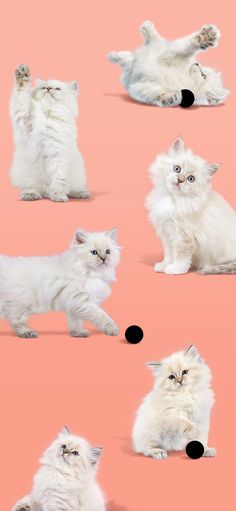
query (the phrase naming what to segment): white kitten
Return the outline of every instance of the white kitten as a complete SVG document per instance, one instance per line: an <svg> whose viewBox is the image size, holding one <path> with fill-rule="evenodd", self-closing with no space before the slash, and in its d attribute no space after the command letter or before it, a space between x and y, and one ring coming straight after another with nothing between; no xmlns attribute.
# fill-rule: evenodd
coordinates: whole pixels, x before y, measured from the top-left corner
<svg viewBox="0 0 236 511"><path fill-rule="evenodd" d="M165 255L163 260L154 266L155 271L171 274L187 273L190 269L199 271L203 273L236 273L236 213L223 197L211 189L211 177L220 165L214 164L209 164L198 156L194 155L190 149L186 149L182 139L178 138L170 149L168 153L159 155L149 170L154 186L146 201L146 206L149 211L149 217L163 243Z"/></svg>
<svg viewBox="0 0 236 511"><path fill-rule="evenodd" d="M203 455L207 457L216 456L215 448L208 448L208 434L211 409L214 403L213 391L210 387L211 374L210 370L200 357L195 347L191 345L186 352L182 351L173 354L160 362L152 362L148 364L155 375L155 383L153 389L146 397L138 410L133 430L133 445L136 452L158 459L167 458L167 451L176 451L183 450L189 441L198 440L204 445L205 450Z"/></svg>
<svg viewBox="0 0 236 511"><path fill-rule="evenodd" d="M10 110L16 147L11 172L12 183L21 190L21 199L26 200L34 200L47 197L54 201L68 201L68 197L85 199L90 197L87 187L84 162L77 146L77 131L75 119L78 113L77 99L78 91L76 82L67 83L54 80L47 81L37 80L35 86L31 87L31 75L28 65L20 65L15 71L15 82L11 99Z"/></svg>
<svg viewBox="0 0 236 511"><path fill-rule="evenodd" d="M41 467L34 477L33 488L31 494L16 503L12 511L105 511L105 506L103 494L95 479L96 474L102 449L100 447L92 448L85 439L72 435L66 427L58 436L45 452L40 461Z"/></svg>
<svg viewBox="0 0 236 511"><path fill-rule="evenodd" d="M120 251L116 241L116 229L100 233L89 233L80 229L76 233L71 247L62 254L52 256L28 257L14 257L0 256L0 316L7 319L16 333L20 337L36 337L37 333L31 330L27 325L28 317L32 314L44 313L54 310L63 311L67 314L70 332L72 336L85 337L89 335L88 331L83 328L83 321L87 320L93 323L107 335L118 335L118 326L100 306L101 302L110 295L110 282L115 281L115 268L120 258Z"/></svg>
<svg viewBox="0 0 236 511"><path fill-rule="evenodd" d="M220 74L212 69L200 66L196 61L196 54L201 51L217 45L220 35L219 30L213 25L205 25L198 31L186 37L172 41L167 41L157 31L153 23L147 20L139 27L144 38L144 46L133 52L129 51L112 52L107 56L111 61L120 65L122 69L121 81L133 99L140 102L161 106L175 106L180 104L182 99L181 89L189 89L194 93L196 105L212 105L221 103L229 92L223 88L222 81Z"/></svg>

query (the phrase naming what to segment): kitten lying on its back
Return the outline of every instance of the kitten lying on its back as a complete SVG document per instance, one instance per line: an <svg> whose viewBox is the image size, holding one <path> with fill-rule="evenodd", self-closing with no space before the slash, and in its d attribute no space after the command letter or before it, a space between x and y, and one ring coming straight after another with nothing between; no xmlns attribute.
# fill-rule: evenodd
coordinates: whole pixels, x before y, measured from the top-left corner
<svg viewBox="0 0 236 511"><path fill-rule="evenodd" d="M72 435L66 427L58 436L45 452L40 460L41 466L34 478L33 488L31 494L16 503L12 511L105 511L105 506L103 494L95 479L96 474L102 449L100 447L92 448L85 439Z"/></svg>
<svg viewBox="0 0 236 511"><path fill-rule="evenodd" d="M104 312L100 305L110 294L110 282L115 281L115 270L120 258L120 251L116 241L116 229L99 233L89 233L80 229L76 233L71 247L62 254L52 256L28 257L14 257L0 256L0 316L7 319L16 333L20 337L36 337L37 333L27 326L29 315L48 312L54 310L63 311L67 314L70 332L71 336L86 337L90 334L83 328L84 319L92 322L104 333L111 336L118 335L118 327L108 314Z"/></svg>
<svg viewBox="0 0 236 511"><path fill-rule="evenodd" d="M214 403L213 391L210 386L211 374L210 370L201 358L195 346L190 346L186 352L182 351L174 354L160 362L152 362L148 364L155 376L154 389L144 398L143 402L138 410L133 430L133 445L136 452L158 459L163 459L167 457L167 452L183 450L190 441L197 440L201 442L205 449L203 456L212 457L216 455L215 448L208 448L208 435L211 409Z"/></svg>
<svg viewBox="0 0 236 511"><path fill-rule="evenodd" d="M195 104L202 105L213 105L221 103L229 92L223 87L220 74L209 68L201 67L196 60L196 54L201 51L217 45L220 34L218 29L213 25L205 25L200 30L180 39L169 42L158 33L153 23L146 20L140 27L144 40L144 46L134 52L128 51L110 52L108 57L111 61L120 65L122 69L121 81L133 99L140 102L161 106L175 106L180 104L182 99L181 89L190 89L195 97Z"/></svg>
<svg viewBox="0 0 236 511"><path fill-rule="evenodd" d="M36 200L45 197L57 202L65 202L70 198L86 199L90 197L87 187L84 162L77 146L77 131L75 119L78 113L77 99L78 91L76 82L67 83L54 80L45 81L37 80L35 86L31 87L31 75L28 65L20 65L15 71L15 82L11 99L10 110L14 133L16 147L11 172L12 183L21 190L21 199L26 200Z"/></svg>
<svg viewBox="0 0 236 511"><path fill-rule="evenodd" d="M223 197L211 189L212 176L218 168L219 164L209 164L198 156L194 155L190 149L186 149L182 139L178 138L166 154L159 155L151 167L150 172L154 187L147 197L146 206L149 212L149 217L157 232L160 236L164 247L164 259L155 265L154 270L158 272L164 272L168 274L182 274L192 270L197 270L203 273L236 273L236 213Z"/></svg>

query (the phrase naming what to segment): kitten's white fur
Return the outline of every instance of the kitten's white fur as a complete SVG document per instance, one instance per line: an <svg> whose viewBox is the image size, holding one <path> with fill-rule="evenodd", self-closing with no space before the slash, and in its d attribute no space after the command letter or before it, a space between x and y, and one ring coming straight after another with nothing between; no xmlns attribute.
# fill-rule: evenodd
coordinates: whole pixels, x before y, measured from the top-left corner
<svg viewBox="0 0 236 511"><path fill-rule="evenodd" d="M89 198L90 195L87 188L85 169L83 159L77 147L77 136L76 117L78 113L77 97L78 91L76 82L67 83L55 80L45 81L37 80L35 86L31 87L31 75L28 65L20 65L15 71L15 81L10 106L10 110L16 147L11 172L12 183L21 190L21 196L23 200L34 200L46 197L54 201L68 201L69 197L76 198Z"/></svg>
<svg viewBox="0 0 236 511"><path fill-rule="evenodd" d="M109 60L120 65L122 69L121 81L133 99L140 102L161 106L174 106L179 105L182 99L181 89L189 89L195 94L195 105L215 105L223 102L228 92L223 86L220 73L210 68L202 67L196 61L196 54L201 51L217 45L220 35L218 28L213 25L205 25L200 30L180 39L169 42L158 33L153 23L147 20L139 27L144 38L144 46L133 52L129 51L111 52L108 56Z"/></svg>
<svg viewBox="0 0 236 511"><path fill-rule="evenodd" d="M106 232L94 233L89 233L80 229L76 233L71 247L62 254L52 256L28 257L14 257L0 256L0 316L7 319L16 333L20 337L36 337L37 333L31 330L27 325L27 319L32 314L44 313L54 310L64 311L67 315L71 335L81 337L89 336L88 331L83 328L83 321L87 320L93 323L107 335L118 335L118 327L108 314L104 312L100 305L110 294L110 282L115 281L115 268L120 258L120 251L116 241L116 228Z"/></svg>
<svg viewBox="0 0 236 511"><path fill-rule="evenodd" d="M102 448L92 448L85 439L71 434L70 434L66 427L58 436L44 453L40 461L41 466L34 478L33 487L31 494L16 503L12 511L105 511L105 506L103 494L95 479ZM78 452L77 457L71 452ZM66 445L66 449L61 447Z"/></svg>
<svg viewBox="0 0 236 511"><path fill-rule="evenodd" d="M190 270L197 270L203 273L225 273L236 272L236 213L225 199L211 188L211 179L219 164L209 164L198 156L194 155L190 149L186 149L182 139L178 138L167 153L158 156L150 169L150 174L154 187L147 197L146 206L149 212L149 217L157 232L160 236L164 247L164 259L154 266L155 271L171 274L178 274L185 273ZM189 176L193 176L194 182L188 182ZM178 174L174 170L176 166L181 170Z"/></svg>
<svg viewBox="0 0 236 511"><path fill-rule="evenodd" d="M196 348L192 345L188 350L175 353L160 362L152 362L148 364L155 375L155 381L153 389L145 398L138 410L133 429L133 445L136 452L158 459L163 459L167 457L167 452L183 450L190 441L198 439L205 447L204 456L209 457L215 456L215 448L208 448L208 434L211 409L214 403L213 391L210 386L211 374L210 370L200 357ZM173 380L168 379L170 375L176 376ZM185 375L181 374L185 370L189 372Z"/></svg>

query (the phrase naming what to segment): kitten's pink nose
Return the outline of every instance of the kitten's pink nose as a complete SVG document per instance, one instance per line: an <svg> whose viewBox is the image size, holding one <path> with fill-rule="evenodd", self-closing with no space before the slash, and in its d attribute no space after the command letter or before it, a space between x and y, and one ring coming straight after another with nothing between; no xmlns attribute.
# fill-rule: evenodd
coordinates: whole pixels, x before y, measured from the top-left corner
<svg viewBox="0 0 236 511"><path fill-rule="evenodd" d="M183 183L184 179L182 179L179 177L177 178L178 184Z"/></svg>

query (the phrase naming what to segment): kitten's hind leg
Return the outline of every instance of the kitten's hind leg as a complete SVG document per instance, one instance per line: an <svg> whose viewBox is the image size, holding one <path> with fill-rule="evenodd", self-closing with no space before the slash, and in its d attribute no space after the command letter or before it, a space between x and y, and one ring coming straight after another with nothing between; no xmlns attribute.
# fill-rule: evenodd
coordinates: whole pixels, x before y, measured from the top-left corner
<svg viewBox="0 0 236 511"><path fill-rule="evenodd" d="M130 66L132 63L133 65L134 58L134 54L130 51L111 51L108 55L108 59L112 62L118 64L123 67Z"/></svg>
<svg viewBox="0 0 236 511"><path fill-rule="evenodd" d="M17 316L11 317L8 316L7 318L12 328L18 337L23 338L36 338L38 337L38 333L27 326L26 321L27 323L28 315L24 314L22 314Z"/></svg>
<svg viewBox="0 0 236 511"><path fill-rule="evenodd" d="M69 313L68 316L68 322L70 331L70 335L73 337L81 337L81 338L90 336L89 335L89 331L83 328L83 320L78 317L79 316L73 313Z"/></svg>
<svg viewBox="0 0 236 511"><path fill-rule="evenodd" d="M165 92L161 89L159 85L148 82L138 82L132 84L129 88L129 92L131 97L137 101L143 103L150 104L163 107L169 107L178 106L181 102L182 96L181 91L165 91Z"/></svg>
<svg viewBox="0 0 236 511"><path fill-rule="evenodd" d="M158 32L153 22L152 22L148 20L142 23L140 27L140 31L144 39L145 44L148 44L154 41L163 41L163 39L162 37Z"/></svg>
<svg viewBox="0 0 236 511"><path fill-rule="evenodd" d="M36 190L32 188L28 189L26 189L22 190L21 195L21 199L25 201L33 201L42 199L42 194Z"/></svg>
<svg viewBox="0 0 236 511"><path fill-rule="evenodd" d="M87 299L87 295L85 298L82 293L76 299L76 303L73 308L73 311L69 311L69 314L73 313L77 315L80 319L89 321L95 325L103 332L107 335L112 336L117 336L119 332L119 328L111 317L100 307Z"/></svg>
<svg viewBox="0 0 236 511"><path fill-rule="evenodd" d="M163 459L167 459L168 455L167 451L157 446L155 447L149 447L144 451L144 455L159 460Z"/></svg>

